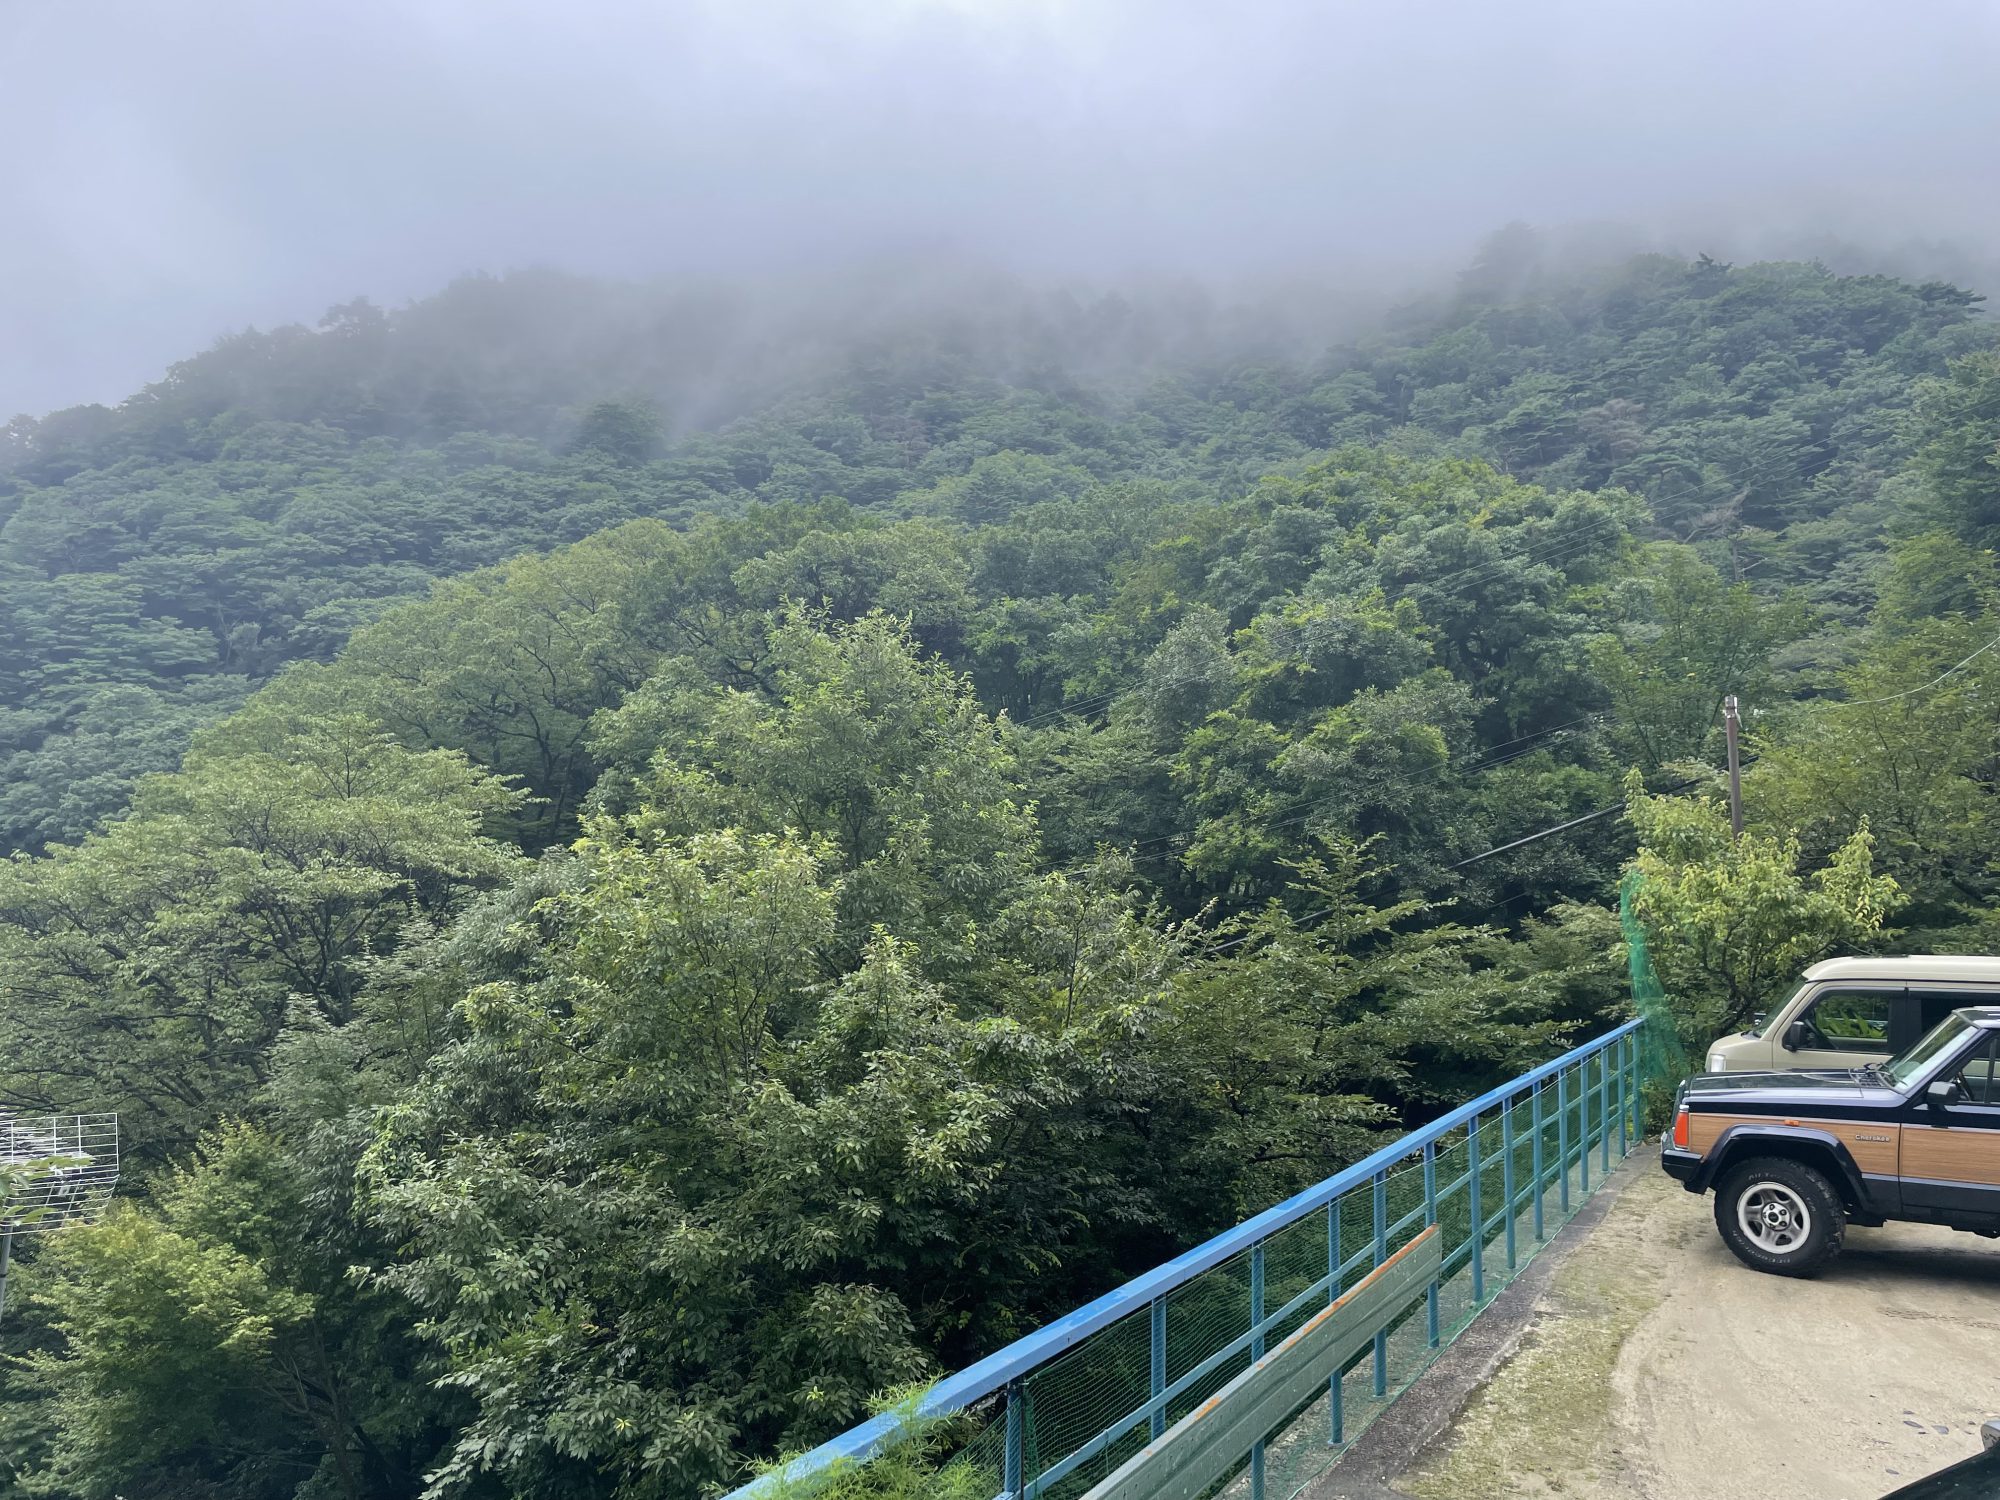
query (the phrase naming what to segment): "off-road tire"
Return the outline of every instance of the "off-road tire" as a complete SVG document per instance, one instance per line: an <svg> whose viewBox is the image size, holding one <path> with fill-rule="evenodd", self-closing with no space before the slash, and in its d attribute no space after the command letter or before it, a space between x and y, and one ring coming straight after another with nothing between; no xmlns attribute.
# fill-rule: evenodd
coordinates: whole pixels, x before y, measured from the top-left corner
<svg viewBox="0 0 2000 1500"><path fill-rule="evenodd" d="M1715 1219L1723 1241L1742 1262L1758 1271L1804 1278L1818 1273L1842 1248L1847 1216L1840 1196L1824 1174L1801 1161L1780 1157L1754 1158L1728 1170L1716 1190ZM1804 1223L1796 1225L1795 1242L1776 1249L1773 1243L1792 1231L1787 1226L1765 1227L1755 1235L1745 1229L1742 1219L1746 1211L1754 1224L1762 1217L1760 1210L1774 1208L1786 1211L1795 1221L1802 1212Z"/></svg>

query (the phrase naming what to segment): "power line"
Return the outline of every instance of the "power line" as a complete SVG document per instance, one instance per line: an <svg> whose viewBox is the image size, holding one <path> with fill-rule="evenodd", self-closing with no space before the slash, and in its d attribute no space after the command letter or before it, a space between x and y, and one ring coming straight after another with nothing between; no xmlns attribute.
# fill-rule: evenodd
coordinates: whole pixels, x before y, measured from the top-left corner
<svg viewBox="0 0 2000 1500"><path fill-rule="evenodd" d="M1535 832L1447 867L1454 870L1624 810L1627 804L1623 799L1616 804ZM1661 789L1653 795L1670 795L1700 784L1708 778L1697 776ZM1248 941L1255 933L1244 933L1209 947L1208 953L1220 952ZM1328 907L1297 918L1294 925L1301 927L1330 915L1335 908ZM1521 898L1517 895L1482 909L1479 915L1486 915Z"/></svg>
<svg viewBox="0 0 2000 1500"><path fill-rule="evenodd" d="M1622 801L1487 850L1448 866L1449 870L1456 870L1483 860L1623 810L1626 804Z"/></svg>
<svg viewBox="0 0 2000 1500"><path fill-rule="evenodd" d="M1448 772L1455 769L1467 775L1490 770L1536 752L1529 744L1507 755L1494 755L1462 765L1457 760L1447 761L1438 767L1367 785L1365 790L1378 793L1414 783L1442 778ZM1267 830L1289 827L1307 820L1327 805L1349 794L1345 792L1328 792L1310 799L1310 804L1294 804L1305 809L1296 815L1261 825ZM1592 721L1608 722L1616 716L1607 714L1591 716L1526 739L1536 740L1565 733L1575 724Z"/></svg>
<svg viewBox="0 0 2000 1500"><path fill-rule="evenodd" d="M1845 707L1873 706L1901 700L1926 691L1937 686L1963 669L1980 656L2000 644L2000 636L1996 636L1936 677L1920 686L1895 694L1864 700L1838 701L1836 706Z"/></svg>
<svg viewBox="0 0 2000 1500"><path fill-rule="evenodd" d="M1447 869L1456 870L1592 821L1625 810L1628 801L1622 800L1617 803L1556 825L1551 826L1485 851L1450 865ZM1702 783L1707 777L1695 777L1664 788L1653 795L1669 795ZM1744 763L1754 763L1754 756Z"/></svg>
<svg viewBox="0 0 2000 1500"><path fill-rule="evenodd" d="M1613 723L1617 715L1609 711L1587 715L1516 739L1450 759L1440 765L1375 782L1367 790L1383 793L1406 785L1439 780L1454 770L1466 775L1480 773L1532 753L1535 742L1578 730L1578 726ZM1299 824L1346 793L1330 790L1271 809L1257 825L1260 831L1268 832ZM1149 853L1138 852L1159 845L1185 843L1194 836L1189 831L1153 836L1123 847L1122 851L1137 864L1170 857L1177 851L1171 848L1155 849ZM1090 868L1090 861L1061 873L1076 874ZM1494 753L1516 746L1524 747L1504 755Z"/></svg>

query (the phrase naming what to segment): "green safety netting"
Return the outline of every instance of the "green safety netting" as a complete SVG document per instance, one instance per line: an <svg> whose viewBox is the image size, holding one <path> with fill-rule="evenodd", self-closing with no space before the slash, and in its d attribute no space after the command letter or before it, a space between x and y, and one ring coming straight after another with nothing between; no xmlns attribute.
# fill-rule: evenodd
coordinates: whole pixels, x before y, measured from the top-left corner
<svg viewBox="0 0 2000 1500"><path fill-rule="evenodd" d="M1620 884L1619 916L1627 953L1634 1012L1644 1021L1641 1064L1649 1127L1660 1127L1675 1086L1692 1071L1669 1000L1653 968L1646 932L1634 908L1643 881L1637 870L1629 872Z"/></svg>

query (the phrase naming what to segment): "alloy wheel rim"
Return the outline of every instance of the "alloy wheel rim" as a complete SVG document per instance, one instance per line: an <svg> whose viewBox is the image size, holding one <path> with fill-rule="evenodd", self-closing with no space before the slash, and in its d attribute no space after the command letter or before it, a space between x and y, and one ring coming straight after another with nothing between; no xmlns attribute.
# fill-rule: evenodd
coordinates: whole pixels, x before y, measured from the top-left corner
<svg viewBox="0 0 2000 1500"><path fill-rule="evenodd" d="M1800 1195L1787 1185L1769 1180L1753 1183L1738 1199L1737 1213L1739 1227L1751 1243L1769 1254L1785 1254L1798 1248L1810 1232L1812 1224L1811 1212Z"/></svg>

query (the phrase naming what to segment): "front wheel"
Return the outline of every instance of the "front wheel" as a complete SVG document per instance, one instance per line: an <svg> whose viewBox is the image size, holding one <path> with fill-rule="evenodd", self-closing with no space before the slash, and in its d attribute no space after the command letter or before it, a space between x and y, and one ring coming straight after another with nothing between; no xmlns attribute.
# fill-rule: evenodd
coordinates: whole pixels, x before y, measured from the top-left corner
<svg viewBox="0 0 2000 1500"><path fill-rule="evenodd" d="M1775 1157L1754 1159L1730 1171L1716 1193L1715 1216L1723 1240L1738 1258L1754 1269L1780 1275L1811 1276L1842 1247L1846 1216L1839 1196L1823 1173L1798 1161Z"/></svg>

